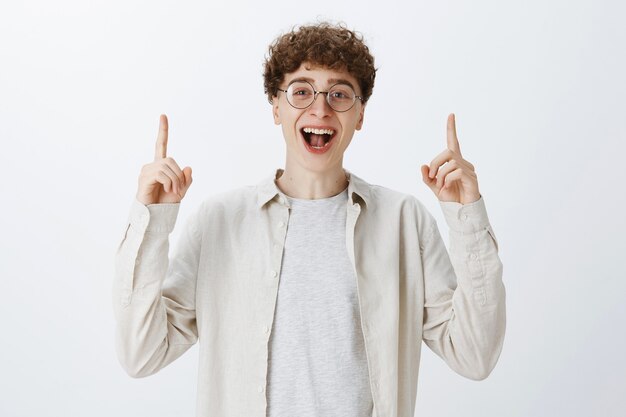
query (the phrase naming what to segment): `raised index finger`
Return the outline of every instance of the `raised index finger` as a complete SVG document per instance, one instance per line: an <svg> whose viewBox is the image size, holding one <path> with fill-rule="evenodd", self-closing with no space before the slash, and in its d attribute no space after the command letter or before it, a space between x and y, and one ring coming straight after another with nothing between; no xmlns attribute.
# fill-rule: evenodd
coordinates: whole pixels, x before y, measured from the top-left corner
<svg viewBox="0 0 626 417"><path fill-rule="evenodd" d="M166 157L168 136L168 120L166 114L161 114L160 117L159 128L158 135L155 148L155 160L161 159Z"/></svg>
<svg viewBox="0 0 626 417"><path fill-rule="evenodd" d="M457 136L456 131L455 116L453 112L448 116L447 125L447 145L449 149L456 152L461 155L460 147Z"/></svg>

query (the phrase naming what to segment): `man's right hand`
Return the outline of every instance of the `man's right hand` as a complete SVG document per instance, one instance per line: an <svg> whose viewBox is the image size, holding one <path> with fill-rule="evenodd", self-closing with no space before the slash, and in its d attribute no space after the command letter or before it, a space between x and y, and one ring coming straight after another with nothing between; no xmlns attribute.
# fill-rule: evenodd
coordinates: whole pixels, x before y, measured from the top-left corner
<svg viewBox="0 0 626 417"><path fill-rule="evenodd" d="M139 176L138 183L137 200L141 202L145 205L151 204L170 203L179 203L185 195L192 182L192 172L191 167L185 167L182 171L172 157L166 157L168 137L168 121L166 115L162 114L160 117L159 131L156 143L154 161L143 166Z"/></svg>

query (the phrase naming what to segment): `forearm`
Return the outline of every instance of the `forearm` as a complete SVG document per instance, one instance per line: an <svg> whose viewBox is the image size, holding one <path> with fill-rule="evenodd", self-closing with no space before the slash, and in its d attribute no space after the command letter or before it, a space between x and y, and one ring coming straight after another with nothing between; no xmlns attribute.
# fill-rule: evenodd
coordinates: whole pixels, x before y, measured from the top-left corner
<svg viewBox="0 0 626 417"><path fill-rule="evenodd" d="M429 270L439 270L442 278L438 284L433 283L425 307L428 317L425 317L424 338L427 344L448 363L450 367L463 376L478 380L486 378L495 367L503 345L506 319L505 304L505 290L502 280L503 266L498 255L498 244L486 214L484 201L480 200L467 207L460 207L454 204L442 204L450 230L450 255L446 251L437 229L429 247Z"/></svg>
<svg viewBox="0 0 626 417"><path fill-rule="evenodd" d="M167 274L169 262L169 234L173 229L178 210L178 204L164 204L148 208L135 202L132 209L126 233L118 248L115 258L115 278L113 288L113 306L117 324L116 333L116 347L119 360L126 371L131 375L137 377L153 374L182 354L188 347L196 341L195 331L195 321L191 320L192 314L182 315L176 313L183 309L172 300L162 296L162 284ZM176 328L169 322L186 321Z"/></svg>

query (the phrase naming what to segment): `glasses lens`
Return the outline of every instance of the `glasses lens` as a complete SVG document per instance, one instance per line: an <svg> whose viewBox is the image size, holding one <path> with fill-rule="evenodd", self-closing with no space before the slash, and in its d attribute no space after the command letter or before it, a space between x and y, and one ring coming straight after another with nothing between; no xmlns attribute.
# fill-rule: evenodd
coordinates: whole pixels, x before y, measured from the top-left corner
<svg viewBox="0 0 626 417"><path fill-rule="evenodd" d="M297 108L305 108L309 106L314 100L314 91L311 85L305 82L294 82L288 87L287 94L287 99L289 103L293 106Z"/></svg>
<svg viewBox="0 0 626 417"><path fill-rule="evenodd" d="M344 84L338 84L333 86L328 94L328 98L330 106L335 110L340 112L342 111L346 111L351 108L354 103L355 99L355 93L353 89L348 85Z"/></svg>

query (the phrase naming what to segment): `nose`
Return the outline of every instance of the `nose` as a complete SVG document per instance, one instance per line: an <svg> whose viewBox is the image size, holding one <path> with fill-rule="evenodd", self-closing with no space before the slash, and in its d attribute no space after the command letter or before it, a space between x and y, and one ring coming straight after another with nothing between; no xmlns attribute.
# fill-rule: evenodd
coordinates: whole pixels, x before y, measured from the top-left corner
<svg viewBox="0 0 626 417"><path fill-rule="evenodd" d="M319 118L327 117L331 115L333 111L329 104L328 105L326 94L322 93L318 93L313 103L309 107L309 113L318 117Z"/></svg>

